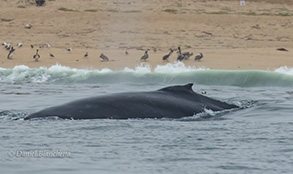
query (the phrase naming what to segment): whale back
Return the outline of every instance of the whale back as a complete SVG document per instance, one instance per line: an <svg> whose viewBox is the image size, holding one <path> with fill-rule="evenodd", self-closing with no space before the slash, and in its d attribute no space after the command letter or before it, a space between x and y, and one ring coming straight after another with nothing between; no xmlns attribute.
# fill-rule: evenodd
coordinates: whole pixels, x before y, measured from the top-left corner
<svg viewBox="0 0 293 174"><path fill-rule="evenodd" d="M192 90L193 82L188 84L179 86L172 86L160 89L156 91L142 92L133 92L112 94L82 99L46 109L40 111L29 115L24 119L28 119L40 117L57 116L61 118L86 119L101 119L110 118L117 119L140 118L161 118L165 117L172 118L179 118L185 116L191 116L197 113L202 112L204 108L210 109L214 111L218 111L237 107L237 106L228 104L197 93Z"/></svg>

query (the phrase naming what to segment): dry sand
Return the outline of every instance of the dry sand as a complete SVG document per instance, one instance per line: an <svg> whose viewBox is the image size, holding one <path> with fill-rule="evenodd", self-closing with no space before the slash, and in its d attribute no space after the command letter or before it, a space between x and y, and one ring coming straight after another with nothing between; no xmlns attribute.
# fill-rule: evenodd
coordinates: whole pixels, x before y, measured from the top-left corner
<svg viewBox="0 0 293 174"><path fill-rule="evenodd" d="M0 67L12 68L16 65L26 65L30 67L50 66L58 63L62 65L76 68L91 69L109 68L115 70L119 70L125 67L133 68L141 63L140 58L144 53L144 49L149 49L149 60L144 64L150 64L153 69L157 65L163 65L167 63L162 61L162 56L168 53L169 49L181 46L183 52L188 51L198 55L201 51L204 55L203 61L198 62L193 60L194 56L183 62L188 66L205 67L213 69L254 69L273 70L281 66L293 67L293 0L282 0L277 2L269 0L256 1L246 1L246 7L240 7L239 1L188 0L103 0L96 1L92 0L47 0L45 7L37 7L24 0L0 0L0 42L12 43L14 47L19 41L23 44L22 48L17 48L12 60L7 60L8 51L1 45L0 50ZM51 48L40 48L40 62L34 62L33 56L40 44L51 44ZM102 52L112 60L108 62L101 62L99 56ZM177 56L175 51L170 58L170 62L175 61ZM288 52L277 51L276 48L287 48ZM25 24L32 24L32 29L24 29ZM88 58L83 57L86 51L90 54ZM65 48L73 48L72 52L67 52ZM50 58L49 52L54 54L56 58ZM33 50L29 45L34 45ZM126 49L130 54L125 54Z"/></svg>

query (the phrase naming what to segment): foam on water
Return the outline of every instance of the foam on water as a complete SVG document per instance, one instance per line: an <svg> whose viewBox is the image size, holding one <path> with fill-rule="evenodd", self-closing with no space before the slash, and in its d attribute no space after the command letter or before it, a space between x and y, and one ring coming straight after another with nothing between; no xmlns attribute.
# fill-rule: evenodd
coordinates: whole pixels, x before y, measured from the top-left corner
<svg viewBox="0 0 293 174"><path fill-rule="evenodd" d="M98 69L92 70L71 68L57 64L50 67L32 68L22 65L16 66L12 69L0 68L0 82L3 83L98 83L108 84L119 83L143 83L145 82L163 84L189 83L191 82L206 85L214 85L237 86L245 87L266 86L293 86L293 68L281 67L273 71L251 70L211 70L206 68L191 66L187 66L182 62L175 62L173 63L169 63L165 65L158 65L154 68L147 64L141 64L132 69L127 67L120 71L116 71L106 68L99 70Z"/></svg>
<svg viewBox="0 0 293 174"><path fill-rule="evenodd" d="M286 66L282 66L282 67L276 69L275 72L281 73L289 75L293 75L293 68L290 68Z"/></svg>

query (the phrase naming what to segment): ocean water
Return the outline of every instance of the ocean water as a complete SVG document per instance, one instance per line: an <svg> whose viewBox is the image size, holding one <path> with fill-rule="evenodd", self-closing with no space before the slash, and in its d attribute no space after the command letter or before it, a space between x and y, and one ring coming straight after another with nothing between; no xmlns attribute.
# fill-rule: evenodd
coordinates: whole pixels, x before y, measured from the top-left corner
<svg viewBox="0 0 293 174"><path fill-rule="evenodd" d="M0 165L1 173L103 173L107 174L118 173L157 173L176 174L181 173L234 174L258 173L260 174L293 173L293 69L282 67L273 71L238 71L210 70L206 68L189 67L180 62L156 67L152 70L146 65L139 66L134 69L126 68L120 71L113 71L109 69L97 70L88 70L74 69L58 65L47 68L31 69L25 66L17 66L12 69L0 68ZM120 92L135 91L151 91L172 85L185 84L192 82L196 85L192 88L196 92L207 91L207 96L238 105L243 109L218 113L208 110L202 113L186 118L172 120L168 119L95 120L72 120L50 119L27 121L22 119L28 114L45 108L82 98Z"/></svg>

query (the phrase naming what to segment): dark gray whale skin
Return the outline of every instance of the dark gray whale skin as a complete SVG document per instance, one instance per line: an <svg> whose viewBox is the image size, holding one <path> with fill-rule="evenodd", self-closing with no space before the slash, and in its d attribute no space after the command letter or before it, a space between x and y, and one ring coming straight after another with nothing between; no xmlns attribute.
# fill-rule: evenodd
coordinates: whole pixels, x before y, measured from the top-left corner
<svg viewBox="0 0 293 174"><path fill-rule="evenodd" d="M192 89L193 84L192 83L182 86L172 86L160 89L156 91L144 92L137 92L119 93L82 99L58 106L48 108L35 113L33 113L24 118L26 120L34 118L43 118L53 116L58 116L59 118L70 119L110 119L149 118L181 118L187 116L192 116L203 111L204 108L216 111L220 111L235 108L239 108L235 105L229 104L195 93Z"/></svg>

